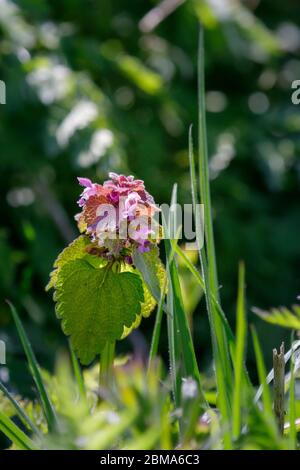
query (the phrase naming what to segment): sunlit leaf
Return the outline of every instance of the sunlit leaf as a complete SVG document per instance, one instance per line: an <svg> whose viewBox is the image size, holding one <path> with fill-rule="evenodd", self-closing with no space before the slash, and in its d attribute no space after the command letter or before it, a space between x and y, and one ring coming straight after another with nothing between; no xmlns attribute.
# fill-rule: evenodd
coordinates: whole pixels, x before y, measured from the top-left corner
<svg viewBox="0 0 300 470"><path fill-rule="evenodd" d="M294 305L289 309L285 307L274 308L269 311L262 310L258 308L253 308L252 311L265 321L269 323L287 328L298 330L300 329L300 305Z"/></svg>
<svg viewBox="0 0 300 470"><path fill-rule="evenodd" d="M91 243L88 237L83 236L79 236L62 251L57 258L54 264L54 269L51 273L49 282L46 287L46 290L49 290L54 287L57 281L58 274L60 269L67 263L72 260L79 259L87 255L85 248Z"/></svg>
<svg viewBox="0 0 300 470"><path fill-rule="evenodd" d="M57 316L62 319L62 328L65 334L71 336L71 343L83 364L89 364L97 354L101 352L107 342L114 342L122 337L124 327L130 327L141 310L141 304L144 300L142 281L138 275L129 272L115 273L109 268L96 268L86 261L81 259L71 261L63 266L58 273L55 295Z"/></svg>

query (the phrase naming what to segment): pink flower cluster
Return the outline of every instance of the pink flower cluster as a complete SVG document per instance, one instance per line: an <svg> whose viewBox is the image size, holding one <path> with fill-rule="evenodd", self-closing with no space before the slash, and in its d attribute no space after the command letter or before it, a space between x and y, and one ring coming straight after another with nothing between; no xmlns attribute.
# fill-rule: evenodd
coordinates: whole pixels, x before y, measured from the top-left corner
<svg viewBox="0 0 300 470"><path fill-rule="evenodd" d="M122 258L128 263L132 262L131 256L133 248L137 248L140 252L149 251L152 242L156 242L156 233L153 222L154 215L159 210L156 206L153 197L146 191L143 180L135 180L133 176L127 176L109 173L110 180L105 181L102 186L86 178L78 178L80 185L85 187L77 204L83 209L81 213L75 216L81 231L89 235L91 239L101 250L101 256L111 260Z"/></svg>

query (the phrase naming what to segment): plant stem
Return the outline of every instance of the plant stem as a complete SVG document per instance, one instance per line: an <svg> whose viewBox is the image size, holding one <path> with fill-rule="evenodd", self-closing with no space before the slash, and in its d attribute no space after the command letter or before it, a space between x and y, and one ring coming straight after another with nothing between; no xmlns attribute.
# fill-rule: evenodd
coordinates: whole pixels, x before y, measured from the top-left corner
<svg viewBox="0 0 300 470"><path fill-rule="evenodd" d="M85 385L82 372L75 352L70 342L69 341L69 346L72 364L75 378L77 383L79 395L82 400L86 401L86 392Z"/></svg>
<svg viewBox="0 0 300 470"><path fill-rule="evenodd" d="M100 364L99 383L100 387L104 387L106 388L110 385L111 381L113 362L114 362L115 346L115 342L111 343L107 342L103 350L100 355Z"/></svg>
<svg viewBox="0 0 300 470"><path fill-rule="evenodd" d="M276 349L273 349L273 357L274 379L274 410L280 434L283 435L284 427L284 417L285 413L284 408L284 388L285 368L284 347L284 343L282 343L280 349L279 354Z"/></svg>
<svg viewBox="0 0 300 470"><path fill-rule="evenodd" d="M166 276L161 294L160 300L158 305L155 323L154 329L152 337L151 347L150 349L148 367L148 372L152 367L154 362L157 355L161 329L164 307L164 301L166 293L167 285L167 276Z"/></svg>

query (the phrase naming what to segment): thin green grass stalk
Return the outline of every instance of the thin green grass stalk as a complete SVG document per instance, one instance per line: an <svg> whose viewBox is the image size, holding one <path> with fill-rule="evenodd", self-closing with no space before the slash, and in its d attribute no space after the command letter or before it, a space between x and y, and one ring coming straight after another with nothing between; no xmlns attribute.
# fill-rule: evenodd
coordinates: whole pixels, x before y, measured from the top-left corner
<svg viewBox="0 0 300 470"><path fill-rule="evenodd" d="M35 444L19 427L0 410L0 431L12 441L19 449L24 450L37 450L37 446Z"/></svg>
<svg viewBox="0 0 300 470"><path fill-rule="evenodd" d="M295 364L294 357L293 353L291 357L290 368L290 372L289 395L289 432L290 450L297 450L297 439L296 418L296 408L295 385L295 373L294 368ZM293 332L291 340L291 343L293 346L294 334Z"/></svg>
<svg viewBox="0 0 300 470"><path fill-rule="evenodd" d="M211 295L211 301L223 324L224 330L226 335L226 339L228 343L231 357L233 364L236 356L236 342L235 337L229 324L224 312L222 308L215 299ZM186 255L184 251L177 245L175 247L175 252L180 256L186 267L187 267L198 282L200 287L205 291L205 287L204 282L199 272ZM251 383L245 364L243 364L243 379L248 387L248 391L253 392Z"/></svg>
<svg viewBox="0 0 300 470"><path fill-rule="evenodd" d="M204 235L205 245L199 252L200 257L204 282L205 282L206 292L207 307L210 320L211 332L216 368L217 384L220 401L225 404L221 411L226 429L228 424L227 421L231 413L232 386L233 382L232 368L229 351L224 329L223 324L214 305L211 301L212 296L219 304L219 289L217 272L213 230L210 189L206 125L205 102L205 84L204 61L204 47L203 30L200 25L198 55L198 121L199 125L198 130L199 160L199 182L200 200L204 207ZM225 396L221 396L223 392Z"/></svg>
<svg viewBox="0 0 300 470"><path fill-rule="evenodd" d="M258 373L259 380L262 387L262 398L264 410L269 417L273 416L273 412L272 401L269 386L268 386L266 377L267 377L265 365L258 337L254 325L251 328L254 350L255 354Z"/></svg>
<svg viewBox="0 0 300 470"><path fill-rule="evenodd" d="M4 385L0 382L0 389L7 398L11 403L15 409L17 414L23 423L29 427L29 429L39 437L41 437L41 433L35 425L21 407Z"/></svg>
<svg viewBox="0 0 300 470"><path fill-rule="evenodd" d="M238 281L238 290L236 314L237 321L236 334L236 348L234 365L235 373L233 399L233 438L238 439L240 435L242 420L241 414L243 402L243 387L244 383L243 376L245 349L247 326L245 298L245 270L244 263L240 263Z"/></svg>
<svg viewBox="0 0 300 470"><path fill-rule="evenodd" d="M206 295L205 285L201 275L195 266L194 266L185 253L180 247L181 246L176 245L175 250L191 273L195 278ZM235 349L235 338L230 326L222 309L215 299L211 295L211 301L219 315L224 327L226 333L226 337L229 344Z"/></svg>
<svg viewBox="0 0 300 470"><path fill-rule="evenodd" d="M87 398L85 385L83 376L79 362L70 342L69 341L69 346L71 358L74 374L76 381L80 398L85 402Z"/></svg>
<svg viewBox="0 0 300 470"><path fill-rule="evenodd" d="M218 344L217 336L214 332L213 315L217 315L217 309L213 305L212 296L210 293L209 287L207 284L204 292L208 293L206 296L207 307L211 330L211 335L216 375L217 391L217 403L219 410L220 408L223 433L224 445L224 449L228 450L232 449L232 442L230 425L231 421L231 414L229 397L231 392L232 385L226 381L226 374L224 365L222 358L221 351ZM205 279L207 282L207 264L204 250L202 248L201 253L201 264Z"/></svg>
<svg viewBox="0 0 300 470"><path fill-rule="evenodd" d="M209 265L209 284L213 294L217 301L219 301L219 288L217 272L212 219L211 199L210 192L209 172L207 140L206 120L205 107L205 83L204 60L204 44L203 29L200 24L198 54L198 124L199 166L199 182L200 198L203 205L204 203L204 221L205 241L207 249L207 254Z"/></svg>
<svg viewBox="0 0 300 470"><path fill-rule="evenodd" d="M169 288L167 295L167 307L169 312L167 315L167 322L168 344L169 355L170 373L172 384L172 388L173 396L176 408L180 408L181 387L179 370L180 364L180 360L176 330L175 323L175 317L173 304L173 300L172 287ZM167 264L167 269L169 273L169 268Z"/></svg>
<svg viewBox="0 0 300 470"><path fill-rule="evenodd" d="M156 317L155 324L152 337L148 363L148 370L149 372L153 365L158 352L159 339L160 339L161 326L163 315L164 309L168 315L168 313L164 303L167 291L168 279L167 275L165 278L163 287L161 291L158 305ZM170 258L166 261L170 264L172 262L175 252L175 246L178 246L176 241L176 245L172 246L172 251L171 249ZM177 236L176 238L177 242L178 240Z"/></svg>
<svg viewBox="0 0 300 470"><path fill-rule="evenodd" d="M105 387L106 388L110 386L111 385L112 373L115 351L115 342L111 343L107 342L103 350L100 355L100 365L99 382L101 387Z"/></svg>
<svg viewBox="0 0 300 470"><path fill-rule="evenodd" d="M192 263L186 255L184 251L179 247L181 246L176 245L175 250L191 273L195 278L206 295L205 285L201 275L197 269ZM231 347L235 349L235 338L231 328L221 307L211 295L211 301L219 316L223 324L226 334L226 338Z"/></svg>
<svg viewBox="0 0 300 470"><path fill-rule="evenodd" d="M174 299L175 299L173 290L178 288L177 287L173 281L174 274L173 273L173 259L171 259L171 250L168 238L169 238L170 234L169 230L172 222L174 228L174 220L170 218L174 216L170 212L168 221L163 219L163 227L166 239L164 241L166 256L166 267L168 280L167 305L167 321L168 343L169 354L170 372L172 382L173 396L176 408L179 408L181 403L181 380L180 371L181 361L179 349L179 344L178 329L176 325L176 307ZM177 185L174 184L171 197L171 208L177 203ZM181 295L179 291L179 299ZM179 309L181 303L179 301Z"/></svg>
<svg viewBox="0 0 300 470"><path fill-rule="evenodd" d="M167 276L164 282L163 290L161 292L160 300L158 306L157 311L154 328L152 337L150 350L148 364L148 372L153 367L155 359L157 356L158 352L158 348L160 337L162 320L163 316L164 308L164 302L166 294L167 282Z"/></svg>
<svg viewBox="0 0 300 470"><path fill-rule="evenodd" d="M201 387L200 376L191 334L187 317L184 309L176 259L172 255L173 250L171 241L165 238L165 245L167 261L167 270L169 281L167 297L169 314L167 316L168 333L171 371L173 375L174 393L176 405L180 405L180 391L183 378L191 377L195 379L199 386L199 391L204 405L207 406ZM175 206L177 199L177 188L174 184L171 201L171 207ZM165 233L169 236L168 227L163 220L165 227ZM169 225L175 226L170 219Z"/></svg>
<svg viewBox="0 0 300 470"><path fill-rule="evenodd" d="M190 271L193 275L199 284L201 288L204 292L205 294L205 285L201 275L197 268L195 267L186 254L182 248L178 245L174 246L174 251L179 255L186 266Z"/></svg>
<svg viewBox="0 0 300 470"><path fill-rule="evenodd" d="M40 369L34 353L25 331L15 308L11 302L7 301L9 306L20 338L28 363L32 376L37 388L44 413L48 426L50 430L54 430L57 426L57 420L53 405L52 404L43 381Z"/></svg>
<svg viewBox="0 0 300 470"><path fill-rule="evenodd" d="M196 179L195 164L193 151L192 130L190 126L189 137L189 154L192 194L194 213L196 224L196 236L204 283L204 288L206 300L208 315L210 323L212 344L216 371L216 377L218 393L218 402L222 417L222 421L224 430L224 447L229 450L232 446L229 424L231 420L230 417L230 405L232 381L231 366L230 362L228 346L225 342L225 337L222 320L219 318L218 303L214 294L210 287L210 280L206 257L205 248L202 244L201 234L199 234L199 220L197 210L197 205L198 201ZM201 277L199 281L203 287L202 278ZM226 353L224 356L224 349ZM215 299L214 303L212 299Z"/></svg>
<svg viewBox="0 0 300 470"><path fill-rule="evenodd" d="M163 313L165 311L166 314L169 314L168 310L164 302L166 296L167 290L168 281L168 277L166 275L163 287L160 293L156 317L155 324L152 337L148 363L148 371L150 370L154 362L158 352L158 347L160 336ZM179 234L179 232L177 237L176 235L176 243L172 243L172 248L169 259L166 261L170 264L173 259L176 250Z"/></svg>

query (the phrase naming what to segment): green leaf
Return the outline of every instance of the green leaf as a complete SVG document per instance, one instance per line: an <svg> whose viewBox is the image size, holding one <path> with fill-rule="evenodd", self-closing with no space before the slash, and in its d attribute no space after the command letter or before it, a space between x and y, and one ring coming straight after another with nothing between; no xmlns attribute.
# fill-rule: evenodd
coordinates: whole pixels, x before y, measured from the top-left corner
<svg viewBox="0 0 300 470"><path fill-rule="evenodd" d="M140 272L146 284L147 285L156 301L159 302L161 295L161 290L163 286L165 281L166 273L163 265L159 257L159 251L158 246L154 245L149 252L141 253L136 250L133 254L133 262Z"/></svg>
<svg viewBox="0 0 300 470"><path fill-rule="evenodd" d="M88 364L104 349L106 342L113 342L121 338L125 327L130 327L141 311L141 305L144 300L143 286L140 277L136 274L128 272L115 273L107 266L103 268L95 268L88 261L78 259L67 263L59 270L56 284L55 299L57 301L56 310L58 316L62 321L62 328L65 334L71 336L71 343L83 364Z"/></svg>
<svg viewBox="0 0 300 470"><path fill-rule="evenodd" d="M133 329L138 328L143 317L148 318L158 302L160 304L162 290L166 290L166 274L164 266L159 257L159 250L157 246L153 246L149 252L144 253L140 253L137 251L133 254L133 258L135 265L138 269L136 270L128 265L124 266L126 271L137 273L141 278L143 282L144 296L144 301L141 307L141 313L136 318L133 324L128 328L125 327L122 339L129 335Z"/></svg>
<svg viewBox="0 0 300 470"><path fill-rule="evenodd" d="M136 317L134 321L129 328L125 326L124 327L123 334L121 339L123 339L129 335L134 329L138 328L141 322L143 317L148 318L155 307L156 306L156 302L148 288L144 282L142 282L144 298L144 300L141 305L141 311ZM133 272L140 277L140 273L136 270L134 271L127 271L129 272Z"/></svg>
<svg viewBox="0 0 300 470"><path fill-rule="evenodd" d="M265 311L257 308L253 308L252 311L265 321L269 323L273 324L287 328L295 329L296 330L300 330L300 305L295 305L290 309L284 307L274 308L269 311Z"/></svg>
<svg viewBox="0 0 300 470"><path fill-rule="evenodd" d="M142 319L143 315L142 314L138 314L140 315L137 315L133 323L128 327L124 326L123 334L122 335L121 339L123 339L127 337L133 330L138 328L140 326Z"/></svg>
<svg viewBox="0 0 300 470"><path fill-rule="evenodd" d="M79 236L62 251L57 258L54 264L54 269L51 273L49 282L46 287L46 290L50 290L51 288L55 287L57 280L58 274L61 268L67 263L73 260L82 258L88 254L85 250L87 246L91 243L88 237L84 236Z"/></svg>
<svg viewBox="0 0 300 470"><path fill-rule="evenodd" d="M128 264L124 263L121 268L121 272L130 272L138 275L141 279L143 285L144 293L144 302L142 303L140 317L148 318L155 307L157 302L152 294L150 289L145 281L144 277L140 271L140 270L133 266ZM165 273L164 267L159 258L157 258L157 275L159 278L159 283L163 283L164 279ZM158 257L158 250L157 255Z"/></svg>
<svg viewBox="0 0 300 470"><path fill-rule="evenodd" d="M143 317L148 318L154 309L157 303L150 290L145 282L143 277L139 270L134 267L124 263L121 269L121 272L130 272L134 273L140 277L142 281L143 288L144 294L144 301L141 305L141 311L139 315L137 315L135 320L132 325L128 328L124 326L124 331L122 336L122 340L129 335L134 329L138 328L140 324ZM160 283L164 282L165 272L163 265L158 257L158 248L157 251L157 258L156 262L158 267L158 275Z"/></svg>

